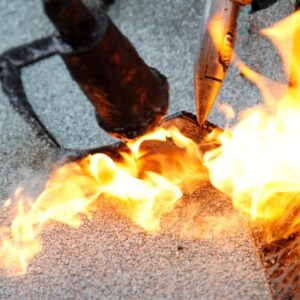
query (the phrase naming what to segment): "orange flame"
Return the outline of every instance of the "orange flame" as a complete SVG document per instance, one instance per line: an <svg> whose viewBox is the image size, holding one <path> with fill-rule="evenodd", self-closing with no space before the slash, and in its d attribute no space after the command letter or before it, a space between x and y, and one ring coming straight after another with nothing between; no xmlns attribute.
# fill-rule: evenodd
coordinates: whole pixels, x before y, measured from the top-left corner
<svg viewBox="0 0 300 300"><path fill-rule="evenodd" d="M153 232L159 230L161 217L173 210L181 197L184 189L191 189L207 176L202 164L202 155L197 145L174 128L160 128L154 132L128 144L130 151L121 153L123 160L114 161L108 156L100 153L88 156L80 161L68 163L56 170L49 179L43 192L34 200L26 196L21 188L17 190L13 199L8 199L3 209L13 208L17 202L17 211L11 225L0 228L0 267L24 274L30 262L42 249L41 234L45 227L52 222L59 222L75 227L80 227L82 214L90 218L103 198L109 199L122 213L147 231ZM232 196L233 202L236 207L264 225L268 240L287 235L300 223L300 157L299 129L300 125L299 80L300 74L298 52L299 43L295 43L293 55L287 55L287 40L300 36L300 13L297 13L262 33L276 43L283 57L286 72L291 72L291 85L284 91L284 84L271 81L248 68L235 56L235 62L246 77L259 86L265 99L265 104L243 112L241 121L234 127L221 134L217 132L210 134L208 138L215 138L219 135L220 147L205 154L204 159L212 182L218 189ZM153 153L145 147L145 141L154 140L167 145L170 138L179 149L173 153ZM217 45L222 46L222 24L212 23L211 29ZM233 113L227 106L223 106L223 110L233 117ZM207 223L215 222L213 218L208 218ZM280 89L279 97L273 94ZM214 229L220 231L220 223ZM286 39L283 43L282 36Z"/></svg>
<svg viewBox="0 0 300 300"><path fill-rule="evenodd" d="M202 156L197 145L183 135L175 128L165 129L161 128L150 134L146 135L135 141L128 143L131 151L121 153L123 159L119 161L113 161L109 156L99 153L87 157L78 162L70 162L57 169L49 179L44 190L35 200L27 198L22 189L17 190L14 199L8 200L6 206L12 201L17 201L17 214L10 226L2 227L0 231L2 238L0 245L0 266L20 274L24 274L30 261L42 248L42 244L39 238L44 227L51 222L58 222L77 227L81 225L81 215L92 216L92 212L98 207L99 200L103 197L110 199L128 218L148 231L152 232L159 230L161 217L172 210L182 196L182 188L202 179L206 175L201 160ZM166 143L170 137L179 150L176 154L169 153L167 158L157 153L151 156L150 152L142 149L142 142L149 140L156 140Z"/></svg>
<svg viewBox="0 0 300 300"><path fill-rule="evenodd" d="M241 113L241 119L237 125L220 135L221 147L206 154L204 158L205 164L209 171L210 178L215 187L231 196L235 207L244 212L257 222L264 225L266 241L288 236L300 222L300 129L300 50L300 11L273 26L261 32L275 44L282 57L286 74L291 73L291 83L289 87L285 84L272 81L252 70L245 65L235 56L234 61L245 76L259 87L264 98L264 103ZM213 22L211 26L213 32L218 32L219 23ZM294 39L294 49L289 46ZM215 45L218 45L218 38Z"/></svg>

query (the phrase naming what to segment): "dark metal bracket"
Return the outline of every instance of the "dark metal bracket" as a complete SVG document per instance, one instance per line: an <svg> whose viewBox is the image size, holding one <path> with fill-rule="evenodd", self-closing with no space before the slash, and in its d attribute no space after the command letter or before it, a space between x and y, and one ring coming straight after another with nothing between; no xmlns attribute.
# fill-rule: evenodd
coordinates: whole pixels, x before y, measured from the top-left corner
<svg viewBox="0 0 300 300"><path fill-rule="evenodd" d="M2 89L8 98L13 109L22 116L27 123L31 125L37 136L45 141L50 147L60 148L59 144L55 138L48 130L36 114L33 109L29 101L24 89L21 77L21 72L22 68L57 54L58 52L55 36L50 36L19 47L13 48L0 56L0 79L2 83Z"/></svg>

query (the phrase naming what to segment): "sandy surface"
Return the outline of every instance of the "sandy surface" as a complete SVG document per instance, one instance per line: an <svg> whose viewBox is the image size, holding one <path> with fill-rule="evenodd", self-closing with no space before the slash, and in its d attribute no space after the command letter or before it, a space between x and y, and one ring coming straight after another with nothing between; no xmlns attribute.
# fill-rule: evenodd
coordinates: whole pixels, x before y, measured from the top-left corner
<svg viewBox="0 0 300 300"><path fill-rule="evenodd" d="M197 220L189 237L178 235L179 225L155 235L149 235L109 208L105 208L95 215L93 221L87 221L78 229L56 225L43 233L44 250L32 262L26 275L21 277L9 277L2 271L0 277L0 299L118 299L122 298L139 299L161 298L170 299L268 299L268 292L264 274L246 224L231 208L230 200L214 190L207 184L186 198L187 203L191 203ZM194 111L193 90L193 66L197 43L198 32L204 1L151 1L117 0L109 12L117 24L132 41L148 64L157 68L170 78L171 89L171 113L180 110ZM78 88L71 80L58 56L22 70L22 74L26 91L33 106L62 145L71 148L86 148L105 144L113 140L97 127L92 108ZM56 151L47 147L43 142L36 138L29 125L12 111L5 96L0 91L0 198L5 199L20 183L33 192L44 182ZM253 67L274 78L281 78L282 74L277 56L271 46L257 35L259 29L286 15L291 11L293 1L279 0L277 4L265 11L249 16L247 10L241 15L238 53ZM0 5L0 52L51 33L53 29L42 13L40 1L34 0L1 0ZM231 103L238 111L261 101L255 88L241 77L236 69L232 68L218 100ZM217 124L224 125L224 117L215 109L209 118ZM2 211L0 221L7 217ZM179 218L179 223L188 218Z"/></svg>

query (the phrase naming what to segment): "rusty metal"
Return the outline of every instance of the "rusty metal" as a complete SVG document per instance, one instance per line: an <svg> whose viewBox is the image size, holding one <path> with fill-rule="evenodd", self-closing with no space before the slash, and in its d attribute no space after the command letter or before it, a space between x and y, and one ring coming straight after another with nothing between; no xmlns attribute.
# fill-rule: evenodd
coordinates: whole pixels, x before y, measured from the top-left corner
<svg viewBox="0 0 300 300"><path fill-rule="evenodd" d="M272 295L274 299L300 299L300 250L299 252L300 244L300 231L297 230L286 238L276 240L268 244L264 242L264 240L261 235L254 230L254 239L259 250L259 252L271 290Z"/></svg>
<svg viewBox="0 0 300 300"><path fill-rule="evenodd" d="M134 47L130 42L119 30L104 11L97 5L88 8L79 0L44 0L45 11L59 32L61 38L66 45L65 52L60 53L70 73L95 108L98 122L101 127L109 133L117 137L126 138L133 138L145 133L158 125L167 111L168 107L169 89L166 77L153 68L148 67L138 54Z"/></svg>

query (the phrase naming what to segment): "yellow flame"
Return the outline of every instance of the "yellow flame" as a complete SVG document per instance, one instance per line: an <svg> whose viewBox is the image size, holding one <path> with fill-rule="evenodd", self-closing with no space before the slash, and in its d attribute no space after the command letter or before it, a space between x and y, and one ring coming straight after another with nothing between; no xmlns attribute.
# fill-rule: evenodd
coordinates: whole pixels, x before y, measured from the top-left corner
<svg viewBox="0 0 300 300"><path fill-rule="evenodd" d="M300 11L296 13L268 29L263 30L262 34L274 42L281 55L286 73L291 72L292 82L288 88L286 84L272 81L250 69L235 56L235 62L245 76L259 87L264 98L264 103L256 107L247 110L241 114L241 119L236 126L228 130L219 136L221 147L205 154L204 160L209 172L211 180L215 187L232 196L235 207L246 213L254 220L264 225L267 241L286 236L300 223L300 129L300 87L299 83L300 73ZM211 23L212 32L218 32L219 23ZM294 48L290 47L291 41L294 41Z"/></svg>
<svg viewBox="0 0 300 300"><path fill-rule="evenodd" d="M34 256L42 250L41 233L49 223L58 222L77 227L81 225L82 214L90 218L102 199L108 199L122 213L147 231L153 232L159 229L162 216L174 209L185 189L190 191L202 180L206 178L206 171L202 164L202 154L196 144L173 127L168 129L161 128L150 134L128 143L130 151L121 153L122 160L112 160L109 156L98 153L87 157L78 162L70 162L59 168L52 174L43 191L36 199L29 198L21 188L16 191L15 196L4 205L5 210L16 205L16 215L11 224L0 228L0 267L15 271L15 273L24 274ZM269 29L263 31L263 34L275 42L282 56L286 73L291 72L291 83L288 89L284 83L274 82L250 69L235 56L235 62L245 76L260 88L265 99L264 104L243 112L240 123L223 133L219 131L212 132L205 140L206 142L219 136L220 147L205 154L204 158L212 183L220 190L232 196L234 206L265 226L267 241L287 235L300 223L300 140L299 61L300 12L295 14ZM147 141L151 140L168 146L169 138L173 140L177 150L158 153L147 148ZM221 50L224 34L220 21L215 19L211 26L211 31L216 40L216 44ZM233 111L227 106L222 107L229 117L234 117ZM294 47L287 51L287 41L295 39ZM219 222L215 227L214 232L222 232ZM192 231L188 223L182 231ZM207 223L215 223L214 218L207 218ZM186 219L191 215L188 208ZM274 90L281 93L274 94Z"/></svg>
<svg viewBox="0 0 300 300"><path fill-rule="evenodd" d="M11 204L11 199L8 199L4 202L3 207L9 207Z"/></svg>
<svg viewBox="0 0 300 300"><path fill-rule="evenodd" d="M40 235L45 226L52 222L59 222L75 227L80 226L82 214L90 217L92 212L97 208L101 197L108 199L126 216L146 230L151 232L159 230L161 217L172 210L182 196L182 188L191 187L195 181L201 180L207 175L201 162L202 156L197 145L191 140L187 138L174 127L169 129L160 128L154 132L128 144L130 151L121 153L123 160L114 161L108 156L100 153L89 156L78 162L70 162L57 169L51 176L46 185L44 190L35 200L28 198L20 188L15 192L15 197L7 202L17 202L17 213L10 226L3 226L0 230L1 239L0 246L0 267L11 270L15 273L22 274L26 272L29 263L35 255L41 251L42 247ZM142 150L145 141L154 140L166 144L171 137L177 148L177 153L153 153L146 147Z"/></svg>

